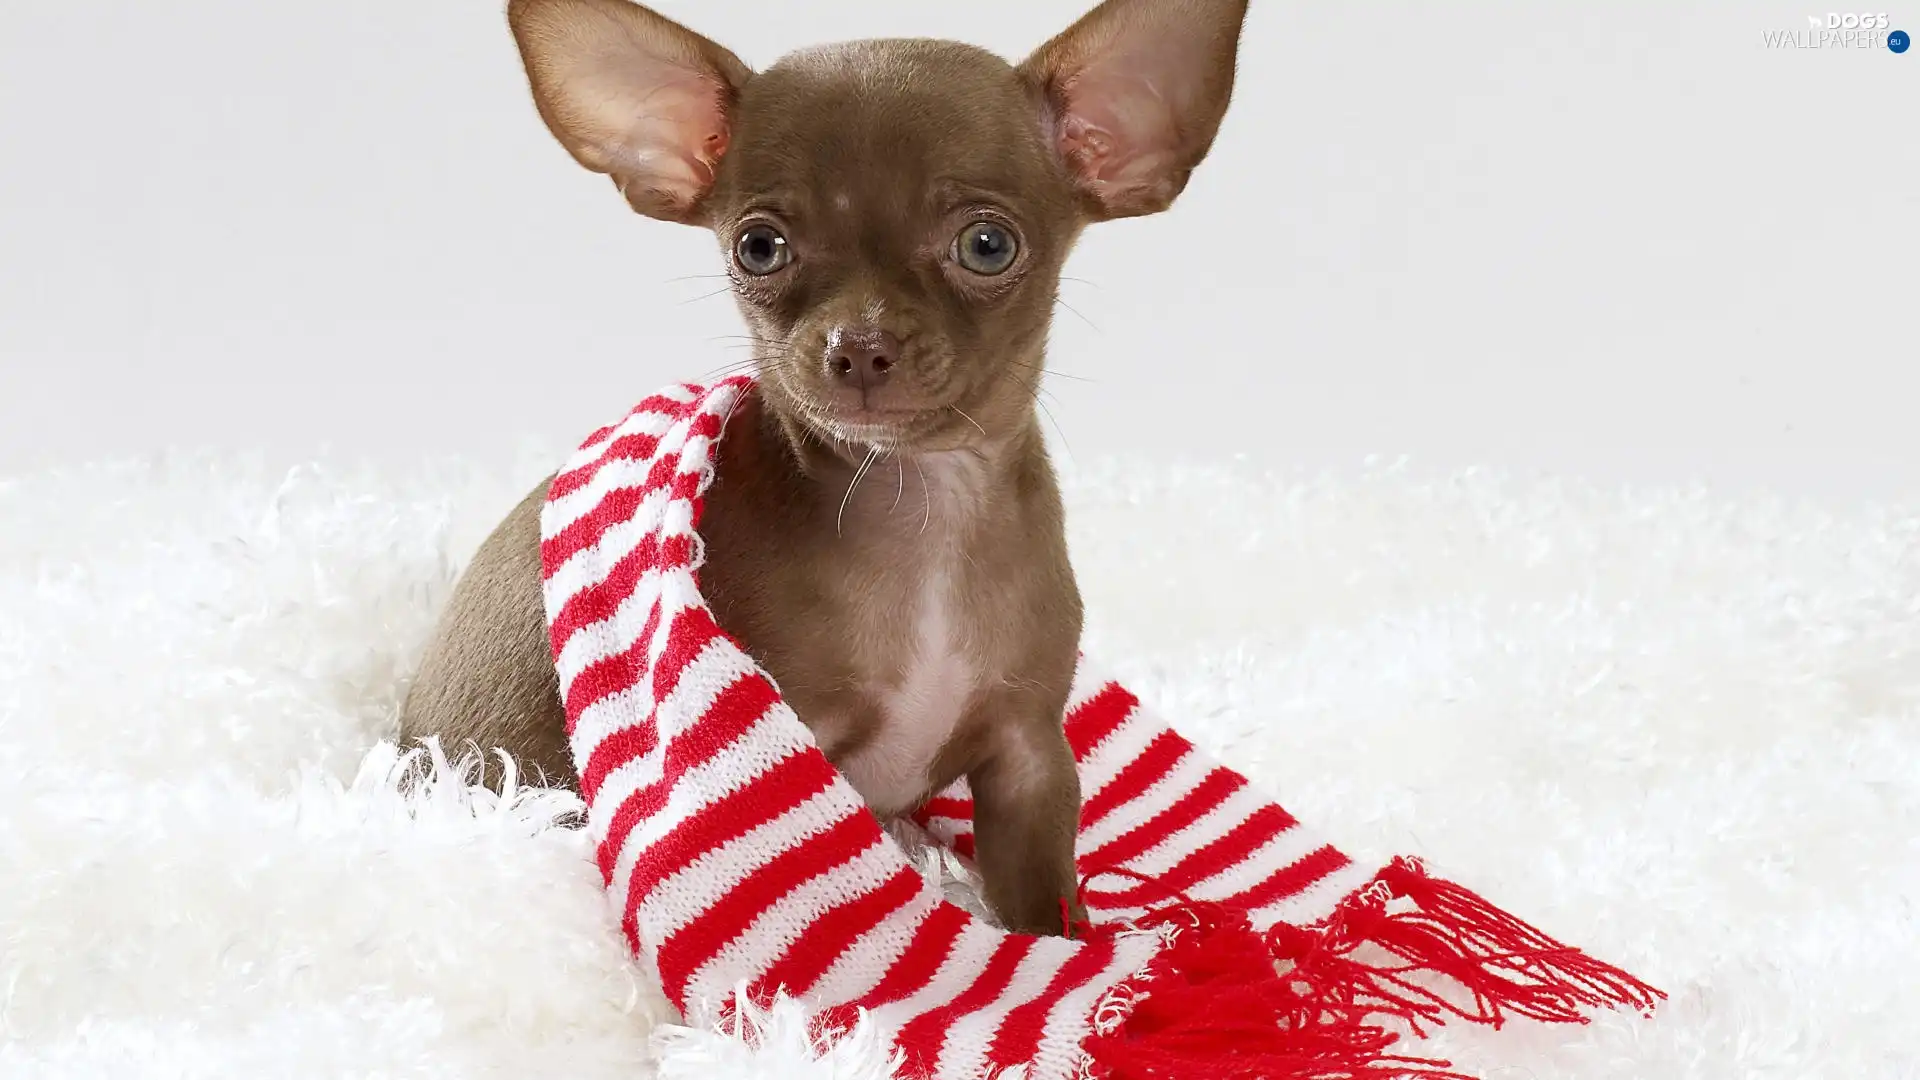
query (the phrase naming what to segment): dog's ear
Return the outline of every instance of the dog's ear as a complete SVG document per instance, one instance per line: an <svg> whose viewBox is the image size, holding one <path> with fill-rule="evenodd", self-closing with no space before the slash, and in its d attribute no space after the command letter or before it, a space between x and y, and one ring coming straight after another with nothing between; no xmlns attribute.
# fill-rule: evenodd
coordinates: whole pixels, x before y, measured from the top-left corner
<svg viewBox="0 0 1920 1080"><path fill-rule="evenodd" d="M559 142L586 168L611 176L636 211L656 218L691 224L703 223L701 207L729 139L731 109L751 71L733 53L669 19L626 0L510 0L507 13L540 115Z"/></svg>
<svg viewBox="0 0 1920 1080"><path fill-rule="evenodd" d="M1019 70L1043 95L1045 128L1071 174L1086 194L1098 219L1152 214L1168 207L1184 188L1192 171L1209 151L1228 105L1234 79L1238 43L1248 0L1107 0L1028 57Z"/></svg>

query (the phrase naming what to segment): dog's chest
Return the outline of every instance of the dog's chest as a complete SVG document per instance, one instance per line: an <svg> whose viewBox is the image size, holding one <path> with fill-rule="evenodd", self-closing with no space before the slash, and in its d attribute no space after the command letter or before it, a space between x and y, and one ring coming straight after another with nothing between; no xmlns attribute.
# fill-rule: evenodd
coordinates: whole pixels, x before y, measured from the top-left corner
<svg viewBox="0 0 1920 1080"><path fill-rule="evenodd" d="M978 685L978 669L964 646L954 580L948 573L928 574L915 600L893 678L876 678L867 691L877 729L840 765L847 778L877 812L891 814L908 810L927 795L932 769L941 752L957 731Z"/></svg>
<svg viewBox="0 0 1920 1080"><path fill-rule="evenodd" d="M842 771L875 811L885 815L909 810L928 795L934 765L962 725L982 683L982 628L974 624L982 615L970 597L965 558L957 548L930 537L918 553L920 571L896 596L894 618L875 618L874 623L888 628L880 640L874 641L876 665L867 674L865 693L876 729L841 764ZM949 501L967 497L966 477L930 470L934 499L944 494Z"/></svg>

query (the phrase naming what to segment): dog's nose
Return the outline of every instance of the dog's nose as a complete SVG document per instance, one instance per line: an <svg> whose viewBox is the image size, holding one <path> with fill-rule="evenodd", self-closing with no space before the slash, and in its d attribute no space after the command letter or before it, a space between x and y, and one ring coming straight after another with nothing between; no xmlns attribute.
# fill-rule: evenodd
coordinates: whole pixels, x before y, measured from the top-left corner
<svg viewBox="0 0 1920 1080"><path fill-rule="evenodd" d="M839 382L864 388L881 382L900 359L900 343L893 334L874 328L843 328L834 331L829 337L827 363L828 374Z"/></svg>

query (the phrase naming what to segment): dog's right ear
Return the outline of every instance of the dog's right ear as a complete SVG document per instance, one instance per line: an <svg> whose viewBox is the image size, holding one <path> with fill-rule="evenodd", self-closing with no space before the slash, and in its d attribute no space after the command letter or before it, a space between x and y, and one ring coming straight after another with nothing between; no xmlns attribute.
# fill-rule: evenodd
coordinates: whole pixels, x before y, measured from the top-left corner
<svg viewBox="0 0 1920 1080"><path fill-rule="evenodd" d="M663 16L625 0L510 0L507 13L540 115L559 142L587 169L610 175L635 210L654 218L690 224L703 224L702 205L728 143L731 111L739 91L752 73L733 53Z"/></svg>

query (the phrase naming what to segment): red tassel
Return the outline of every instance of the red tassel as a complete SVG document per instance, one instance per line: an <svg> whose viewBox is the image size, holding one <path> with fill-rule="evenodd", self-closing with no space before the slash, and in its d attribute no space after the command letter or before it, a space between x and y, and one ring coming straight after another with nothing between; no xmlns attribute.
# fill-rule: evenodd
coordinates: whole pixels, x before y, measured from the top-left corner
<svg viewBox="0 0 1920 1080"><path fill-rule="evenodd" d="M1107 1080L1383 1080L1418 1077L1427 1080L1472 1080L1452 1071L1447 1061L1388 1053L1402 1037L1318 985L1280 974L1262 935L1251 926L1244 913L1211 904L1188 902L1152 915L1140 925L1179 927L1137 990L1139 995L1119 1029L1097 1034L1083 1044L1099 1076Z"/></svg>
<svg viewBox="0 0 1920 1080"><path fill-rule="evenodd" d="M1084 1047L1104 1080L1332 1080L1465 1080L1448 1061L1389 1053L1402 1036L1386 1024L1395 1017L1421 1037L1450 1016L1499 1027L1511 1013L1544 1021L1586 1023L1582 1008L1629 1006L1645 1011L1665 995L1636 978L1558 942L1458 885L1431 877L1416 859L1395 861L1321 923L1302 928L1279 923L1264 933L1254 930L1245 912L1183 897L1134 924L1142 928L1172 927L1172 940L1140 983L1125 1021L1090 1038ZM1353 953L1369 944L1397 959L1386 963L1356 959ZM1415 981L1435 976L1454 996ZM1130 871L1108 871L1144 881Z"/></svg>
<svg viewBox="0 0 1920 1080"><path fill-rule="evenodd" d="M1407 986L1398 973L1421 971L1447 976L1474 999L1472 1011L1448 1004L1444 1011L1498 1028L1510 1013L1546 1022L1588 1023L1582 1010L1625 1006L1645 1013L1665 994L1621 970L1554 939L1461 886L1429 875L1419 859L1397 858L1376 877L1376 888L1363 890L1348 902L1344 929L1358 943L1367 941L1403 958L1405 966L1375 971L1395 973L1394 985ZM1393 900L1406 900L1411 909L1389 911ZM1425 990L1424 1000L1441 1001L1438 995Z"/></svg>

